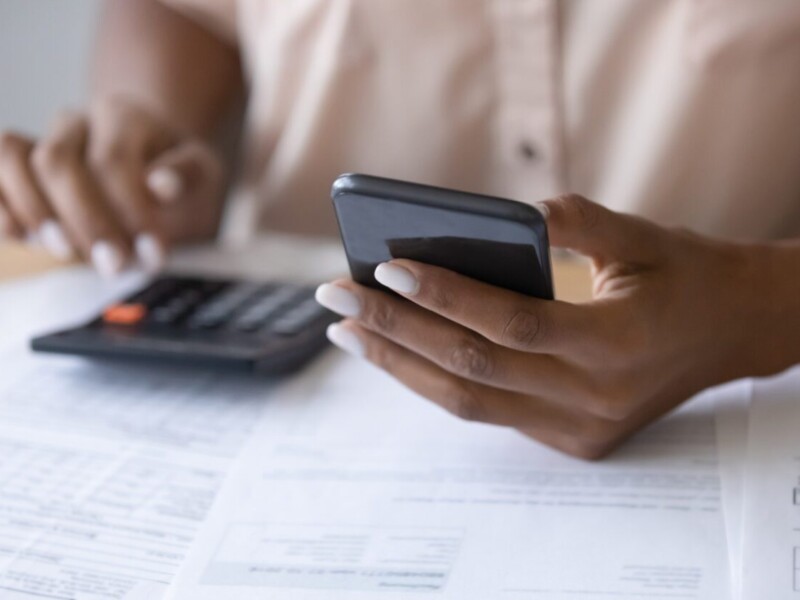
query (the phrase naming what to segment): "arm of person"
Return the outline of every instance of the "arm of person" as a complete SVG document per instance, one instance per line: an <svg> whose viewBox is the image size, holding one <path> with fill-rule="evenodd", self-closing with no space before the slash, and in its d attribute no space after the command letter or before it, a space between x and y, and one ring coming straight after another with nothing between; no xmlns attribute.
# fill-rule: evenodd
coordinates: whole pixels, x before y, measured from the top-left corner
<svg viewBox="0 0 800 600"><path fill-rule="evenodd" d="M243 85L238 51L235 44L158 0L139 0L135 2L108 0L104 8L93 63L91 94L94 103L102 103L115 98L122 98L149 111L153 116L180 132L208 140L212 140L221 123L241 94Z"/></svg>
<svg viewBox="0 0 800 600"><path fill-rule="evenodd" d="M375 279L401 296L395 297L341 279L318 289L319 302L348 318L328 331L332 342L384 369L408 387L464 419L512 427L566 453L593 460L604 456L639 430L705 388L742 377L772 375L800 362L800 241L756 244L730 243L662 227L635 217L616 213L575 195L544 202L552 245L571 249L592 258L594 300L581 304L539 300L492 287L445 270L406 260L395 260L378 267Z"/></svg>
<svg viewBox="0 0 800 600"><path fill-rule="evenodd" d="M68 259L78 256L91 261L102 274L118 273L136 257L147 268L158 269L170 244L211 236L216 231L222 208L224 174L218 150L214 145L215 134L244 90L238 53L234 45L156 0L107 1L102 14L94 59L90 101L84 110L60 113L49 132L38 140L10 131L0 137L0 233L39 242L59 258Z"/></svg>

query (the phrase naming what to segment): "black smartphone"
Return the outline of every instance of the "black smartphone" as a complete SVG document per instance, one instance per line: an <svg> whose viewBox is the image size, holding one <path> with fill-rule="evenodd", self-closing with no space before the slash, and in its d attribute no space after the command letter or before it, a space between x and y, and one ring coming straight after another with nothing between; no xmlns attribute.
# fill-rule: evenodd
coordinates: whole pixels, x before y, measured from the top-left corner
<svg viewBox="0 0 800 600"><path fill-rule="evenodd" d="M383 289L373 276L377 265L392 259L404 258L438 266L495 286L543 299L553 299L554 295L546 221L538 210L524 203L493 197L358 174L344 174L336 180L332 189L332 198L353 279L363 285Z"/></svg>

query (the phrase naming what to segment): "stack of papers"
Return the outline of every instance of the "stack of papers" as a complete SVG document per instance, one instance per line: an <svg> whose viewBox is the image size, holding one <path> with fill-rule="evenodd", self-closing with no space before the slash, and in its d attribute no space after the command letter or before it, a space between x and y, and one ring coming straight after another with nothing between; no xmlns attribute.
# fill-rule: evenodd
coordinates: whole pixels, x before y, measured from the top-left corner
<svg viewBox="0 0 800 600"><path fill-rule="evenodd" d="M174 599L223 598L234 600L258 597L266 588L289 600L344 599L381 591L408 598L419 592L437 592L453 598L504 598L669 597L724 598L729 596L729 571L717 464L713 402L704 397L637 438L611 459L594 464L567 458L509 430L460 422L395 385L387 376L352 360L330 357L309 377L284 390L282 400L267 407L261 428L241 455L183 571Z"/></svg>
<svg viewBox="0 0 800 600"><path fill-rule="evenodd" d="M299 377L284 382L31 355L25 341L34 333L89 317L106 303L141 282L136 276L109 285L100 282L85 270L75 269L0 288L3 336L0 351L0 599L44 598L181 600L275 598L291 600L411 599L426 595L455 599L566 600L591 598L800 599L800 370L766 381L743 381L705 392L641 434L608 460L593 464L567 458L509 430L458 421L404 389L378 370L332 350ZM322 280L345 270L339 250L278 239L241 252L197 251L178 258L177 270L231 271L264 277L303 273L306 280Z"/></svg>
<svg viewBox="0 0 800 600"><path fill-rule="evenodd" d="M742 597L747 600L759 598L794 599L800 598L800 369L795 369L776 378L755 383L750 418L745 476L743 560L742 565Z"/></svg>

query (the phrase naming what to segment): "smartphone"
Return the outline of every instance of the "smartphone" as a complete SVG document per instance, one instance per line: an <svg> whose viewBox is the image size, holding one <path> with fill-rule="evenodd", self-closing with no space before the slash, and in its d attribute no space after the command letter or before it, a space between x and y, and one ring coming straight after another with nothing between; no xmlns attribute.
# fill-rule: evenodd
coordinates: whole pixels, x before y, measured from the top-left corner
<svg viewBox="0 0 800 600"><path fill-rule="evenodd" d="M336 180L332 189L332 198L353 280L367 286L384 289L374 278L374 270L380 263L399 258L408 259L444 268L500 288L543 299L553 299L554 295L546 221L539 211L527 204L505 199L358 174L344 174Z"/></svg>

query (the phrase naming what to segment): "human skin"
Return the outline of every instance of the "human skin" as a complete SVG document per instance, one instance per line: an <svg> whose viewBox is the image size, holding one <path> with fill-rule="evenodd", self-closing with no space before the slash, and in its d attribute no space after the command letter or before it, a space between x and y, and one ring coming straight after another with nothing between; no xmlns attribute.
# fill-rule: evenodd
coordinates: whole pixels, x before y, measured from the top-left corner
<svg viewBox="0 0 800 600"><path fill-rule="evenodd" d="M376 278L400 297L343 280L321 286L316 295L322 304L348 318L328 330L330 339L345 350L378 365L408 387L463 419L511 427L566 453L590 460L606 456L633 434L705 388L741 377L771 375L800 361L800 244L793 242L753 244L735 244L661 227L636 217L615 213L578 196L566 196L541 203L553 245L576 251L592 259L594 300L581 304L535 299L487 285L439 268L406 260L395 260L377 267Z"/></svg>
<svg viewBox="0 0 800 600"><path fill-rule="evenodd" d="M68 110L57 116L51 129L39 140L13 131L0 133L0 235L39 242L60 259L82 258L91 261L103 275L116 275L135 259L151 270L159 269L170 244L212 237L217 228L222 210L224 180L223 165L213 139L243 89L237 49L155 0L137 0L133 2L108 1L102 14L94 60L90 102L83 110Z"/></svg>
<svg viewBox="0 0 800 600"><path fill-rule="evenodd" d="M400 293L401 299L341 280L320 289L320 301L349 318L329 332L334 342L385 369L405 384L463 418L513 427L567 453L587 458L601 458L637 431L705 387L740 377L772 374L800 361L800 243L735 244L668 229L625 215L618 215L574 195L544 202L552 243L589 255L594 265L594 301L583 304L541 301L512 294L433 267L403 260L381 267L379 278ZM0 133L0 234L21 239L35 237L57 256L90 259L102 274L113 275L135 259L152 269L158 268L171 244L212 236L222 210L223 172L213 136L243 90L237 49L155 0L109 1L101 21L90 104L83 110L60 114L50 132L38 140L13 132Z"/></svg>

